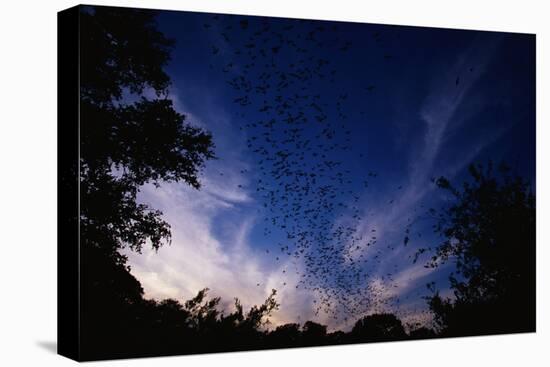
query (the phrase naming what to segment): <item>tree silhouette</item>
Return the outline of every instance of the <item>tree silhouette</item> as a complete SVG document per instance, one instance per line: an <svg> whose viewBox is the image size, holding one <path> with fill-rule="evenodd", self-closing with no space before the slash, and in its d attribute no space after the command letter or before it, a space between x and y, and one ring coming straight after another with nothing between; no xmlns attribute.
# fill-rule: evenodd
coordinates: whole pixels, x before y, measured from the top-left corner
<svg viewBox="0 0 550 367"><path fill-rule="evenodd" d="M147 239L155 249L170 237L169 225L161 217L161 213L145 205L136 203L136 196L140 186L149 182L157 185L162 181L183 181L196 188L200 186L197 175L206 160L213 158L211 134L185 123L185 117L176 111L168 95L170 80L163 68L169 60L173 42L155 29L155 12L141 10L105 7L94 7L81 10L81 105L80 169L82 210L81 217L82 238L86 245L102 248L109 256L123 263L124 259L117 251L126 246L139 252Z"/></svg>
<svg viewBox="0 0 550 367"><path fill-rule="evenodd" d="M367 316L357 321L352 330L351 333L353 340L358 341L383 341L404 339L406 336L405 330L400 320L395 315L384 313L382 314L375 314Z"/></svg>
<svg viewBox="0 0 550 367"><path fill-rule="evenodd" d="M433 329L423 326L422 326L411 329L408 333L410 339L426 339L435 337L437 335Z"/></svg>
<svg viewBox="0 0 550 367"><path fill-rule="evenodd" d="M170 80L163 68L169 60L173 42L156 30L154 12L141 10L105 7L81 7L80 16L80 162L79 166L80 188L81 325L83 358L93 358L99 355L115 356L125 349L122 344L141 343L131 334L138 325L143 324L143 311L154 308L168 319L178 310L177 304L169 301L156 305L144 301L141 285L129 272L125 256L119 251L126 247L139 252L148 241L155 250L170 239L170 225L161 218L161 212L136 201L141 185L151 183L158 186L162 182L184 182L196 188L200 186L198 175L206 160L214 158L211 134L186 123L184 116L175 110L168 92ZM177 323L168 328L178 328Z"/></svg>
<svg viewBox="0 0 550 367"><path fill-rule="evenodd" d="M323 345L327 334L327 327L318 323L312 321L308 321L303 324L302 334L305 345Z"/></svg>
<svg viewBox="0 0 550 367"><path fill-rule="evenodd" d="M435 320L443 335L467 335L533 331L535 327L535 197L527 181L517 176L512 175L506 165L500 165L496 171L490 161L487 166L471 165L469 169L472 179L457 189L444 177L437 180L437 185L451 194L452 204L442 212L434 229L446 238L438 247L428 266L435 267L452 259L456 265L456 272L450 276L451 287L454 292L454 300L442 298L437 291L428 301L435 316Z"/></svg>
<svg viewBox="0 0 550 367"><path fill-rule="evenodd" d="M269 333L268 340L269 344L276 348L282 348L287 347L298 346L302 344L301 336L300 325L295 323L291 323L278 326L273 330Z"/></svg>

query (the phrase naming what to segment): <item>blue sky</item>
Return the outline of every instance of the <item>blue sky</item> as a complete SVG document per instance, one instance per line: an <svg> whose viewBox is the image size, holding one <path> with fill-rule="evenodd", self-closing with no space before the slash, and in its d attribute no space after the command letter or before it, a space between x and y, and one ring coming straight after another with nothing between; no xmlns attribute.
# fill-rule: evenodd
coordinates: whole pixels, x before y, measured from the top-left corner
<svg viewBox="0 0 550 367"><path fill-rule="evenodd" d="M157 251L129 255L132 269L150 297L188 299L205 286L229 304L237 296L247 306L261 303L273 288L282 307L272 318L273 324L311 320L328 324L330 329L349 329L361 315L383 311L395 312L408 322L429 320L423 296L429 294L425 284L434 280L443 294L449 294L447 278L453 264L434 269L423 268L425 257L414 265L411 258L417 248L436 245L438 239L431 231L426 209L443 205L448 198L430 182L433 177L445 176L457 183L467 178L466 169L471 162L505 161L520 174L535 182L535 44L533 35L333 22L302 22L287 19L231 16L178 12L160 12L158 29L177 42L166 70L172 79L170 94L177 110L187 115L187 121L212 132L218 160L208 162L201 177L202 187L199 192L181 184L164 184L159 188L145 186L139 199L162 211L172 227L173 242Z"/></svg>

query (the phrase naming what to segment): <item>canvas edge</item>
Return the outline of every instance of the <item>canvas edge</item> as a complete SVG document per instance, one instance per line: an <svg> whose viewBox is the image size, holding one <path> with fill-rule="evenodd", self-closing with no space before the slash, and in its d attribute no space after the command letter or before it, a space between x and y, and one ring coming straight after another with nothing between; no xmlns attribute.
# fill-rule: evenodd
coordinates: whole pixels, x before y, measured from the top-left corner
<svg viewBox="0 0 550 367"><path fill-rule="evenodd" d="M81 360L80 345L80 324L79 259L79 231L78 227L79 209L79 180L78 176L79 152L79 5L57 12L57 83L58 87L57 104L57 223L57 342L57 350L58 354L77 361Z"/></svg>

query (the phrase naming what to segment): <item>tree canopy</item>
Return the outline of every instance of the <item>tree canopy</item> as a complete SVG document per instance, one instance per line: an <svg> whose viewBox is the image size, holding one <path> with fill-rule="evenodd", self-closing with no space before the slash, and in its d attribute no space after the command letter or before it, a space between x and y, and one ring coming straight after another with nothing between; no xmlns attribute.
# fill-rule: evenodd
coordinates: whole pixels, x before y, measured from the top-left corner
<svg viewBox="0 0 550 367"><path fill-rule="evenodd" d="M444 177L437 179L437 185L451 194L451 204L442 210L435 228L444 238L427 266L436 267L447 261L454 261L457 270L449 277L455 300L443 299L437 292L428 301L435 315L435 320L444 333L458 335L527 331L534 330L535 322L535 197L528 182L517 175L513 175L504 164L495 169L490 161L486 166L472 164L469 168L471 180L456 188Z"/></svg>
<svg viewBox="0 0 550 367"><path fill-rule="evenodd" d="M169 60L174 41L167 38L156 29L154 12L142 10L104 7L82 8L81 19L80 128L81 229L86 245L100 247L113 258L124 261L118 250L126 246L138 252L148 239L155 250L165 241L170 241L170 225L161 218L161 212L136 201L137 194L141 186L147 183L184 182L196 188L200 187L198 175L206 160L214 158L212 138L208 132L187 123L185 116L176 111L169 96L170 79L163 69Z"/></svg>
<svg viewBox="0 0 550 367"><path fill-rule="evenodd" d="M134 340L127 332L145 331L146 320L173 330L190 315L199 319L215 317L212 313L205 315L191 307L185 308L169 299L158 303L143 299L143 290L138 280L130 273L126 258L120 250L126 247L138 252L148 242L155 250L171 239L170 225L163 219L160 211L137 201L138 192L143 185L149 183L159 186L161 182L183 182L195 188L200 188L199 174L206 160L214 158L211 133L187 123L185 116L175 109L169 95L170 79L164 70L174 43L157 30L154 11L104 7L80 7L80 156L79 165L80 191L81 325L83 354L89 356L99 352L107 356L122 345L140 344L140 340ZM217 304L214 299L206 308ZM163 339L169 346L175 342Z"/></svg>

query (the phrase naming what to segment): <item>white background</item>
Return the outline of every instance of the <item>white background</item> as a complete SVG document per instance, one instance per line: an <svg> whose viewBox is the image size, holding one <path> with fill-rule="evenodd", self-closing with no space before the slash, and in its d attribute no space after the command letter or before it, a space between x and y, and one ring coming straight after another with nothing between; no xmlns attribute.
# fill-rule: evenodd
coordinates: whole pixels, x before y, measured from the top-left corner
<svg viewBox="0 0 550 367"><path fill-rule="evenodd" d="M0 366L63 366L75 363L55 354L56 324L56 12L77 4L71 1L28 1L6 0L0 14L0 217ZM332 1L240 0L120 1L93 1L98 4L236 13L413 25L537 33L537 276L537 334L531 334L409 342L401 342L303 349L100 362L104 365L129 366L199 364L203 366L293 366L303 364L319 366L332 366L355 363L364 365L449 366L482 365L526 366L547 365L550 361L550 329L548 311L549 252L546 248L549 237L549 157L549 111L544 102L549 100L549 11L544 7L545 1L417 0L401 1L379 0L375 1L345 0Z"/></svg>

